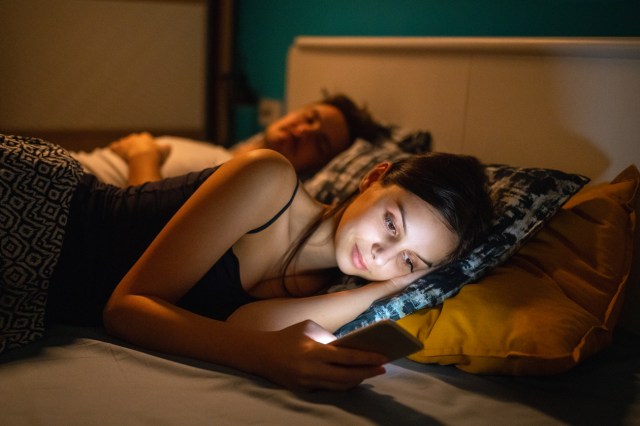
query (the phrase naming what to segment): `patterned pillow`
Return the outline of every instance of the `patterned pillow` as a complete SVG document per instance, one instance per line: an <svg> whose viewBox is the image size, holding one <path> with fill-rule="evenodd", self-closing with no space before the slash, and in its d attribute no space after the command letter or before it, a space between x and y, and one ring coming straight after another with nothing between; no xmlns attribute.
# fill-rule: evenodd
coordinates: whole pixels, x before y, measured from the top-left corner
<svg viewBox="0 0 640 426"><path fill-rule="evenodd" d="M417 131L405 134L398 141L386 140L374 143L359 139L354 142L351 147L333 159L320 171L304 183L307 190L310 194L323 203L329 204L346 198L357 189L360 181L371 168L382 161L394 161L412 154L427 152L431 150L431 134L426 131Z"/></svg>
<svg viewBox="0 0 640 426"><path fill-rule="evenodd" d="M637 215L640 211L640 171L632 165L620 173L612 182L581 191L570 199L549 222L512 257L484 277L478 284L464 286L457 295L432 309L424 309L400 319L398 323L423 342L424 349L408 357L417 362L451 365L470 373L512 375L549 375L563 373L611 344L616 328L624 325L618 321L623 303L627 303L629 291L637 285L630 274L637 253L634 249L633 238L638 229ZM628 310L637 318L638 306Z"/></svg>
<svg viewBox="0 0 640 426"><path fill-rule="evenodd" d="M428 152L432 150L432 138L430 132L426 131L414 131L410 132L406 132L399 137L397 144L403 151L415 154L418 154Z"/></svg>
<svg viewBox="0 0 640 426"><path fill-rule="evenodd" d="M383 319L397 320L421 308L436 306L455 294L467 283L478 280L492 268L503 262L517 250L523 243L541 229L544 225L561 207L567 200L588 182L588 178L555 170L536 168L520 168L501 165L489 165L486 169L495 210L495 218L487 237L466 257L450 263L428 274L409 285L405 291L400 294L377 302L353 321L345 325L335 333L338 337L356 329Z"/></svg>

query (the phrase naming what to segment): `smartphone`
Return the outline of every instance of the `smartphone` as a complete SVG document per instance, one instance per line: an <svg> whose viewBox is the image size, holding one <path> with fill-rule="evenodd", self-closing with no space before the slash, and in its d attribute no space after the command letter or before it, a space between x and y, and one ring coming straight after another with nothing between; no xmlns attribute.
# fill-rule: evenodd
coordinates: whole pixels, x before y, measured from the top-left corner
<svg viewBox="0 0 640 426"><path fill-rule="evenodd" d="M352 332L344 336L329 343L329 344L347 348L362 350L379 353L385 356L391 361L407 356L423 348L423 344L417 339L401 327L391 320L383 320Z"/></svg>

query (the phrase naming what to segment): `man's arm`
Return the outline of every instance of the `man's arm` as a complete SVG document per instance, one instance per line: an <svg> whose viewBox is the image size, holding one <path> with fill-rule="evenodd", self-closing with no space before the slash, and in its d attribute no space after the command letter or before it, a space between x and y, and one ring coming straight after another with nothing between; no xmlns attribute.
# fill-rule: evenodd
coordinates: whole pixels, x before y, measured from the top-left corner
<svg viewBox="0 0 640 426"><path fill-rule="evenodd" d="M143 132L130 135L110 144L109 148L127 162L129 170L128 177L128 181L129 185L138 185L146 182L155 181L162 179L161 170L162 165L170 153L170 146L161 145L155 142L154 138L147 132Z"/></svg>

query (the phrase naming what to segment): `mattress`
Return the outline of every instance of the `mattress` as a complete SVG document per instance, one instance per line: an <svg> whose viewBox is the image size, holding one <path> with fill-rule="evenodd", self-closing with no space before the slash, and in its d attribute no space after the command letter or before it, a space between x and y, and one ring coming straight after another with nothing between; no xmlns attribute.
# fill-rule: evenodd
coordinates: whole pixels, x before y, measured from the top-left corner
<svg viewBox="0 0 640 426"><path fill-rule="evenodd" d="M568 373L553 377L522 378L472 375L452 367L421 364L405 359L387 365L387 373L367 381L355 389L344 392L317 391L300 393L286 390L260 378L217 365L149 352L114 339L100 329L54 326L45 339L35 344L0 356L0 416L2 425L114 425L177 425L297 424L304 425L343 424L347 425L516 424L520 425L593 424L619 425L640 423L640 339L634 336L617 333L614 345Z"/></svg>

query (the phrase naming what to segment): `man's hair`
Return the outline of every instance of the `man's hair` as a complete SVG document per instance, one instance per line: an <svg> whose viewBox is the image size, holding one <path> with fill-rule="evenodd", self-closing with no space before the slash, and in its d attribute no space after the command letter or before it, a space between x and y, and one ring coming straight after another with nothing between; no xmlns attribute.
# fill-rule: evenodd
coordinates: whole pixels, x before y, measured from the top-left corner
<svg viewBox="0 0 640 426"><path fill-rule="evenodd" d="M338 109L344 117L349 131L349 144L351 145L356 139L361 138L373 143L375 143L383 139L387 139L391 137L393 130L393 126L386 126L376 121L368 110L366 106L359 107L352 99L343 94L329 94L325 91L323 99L318 103L329 105Z"/></svg>

